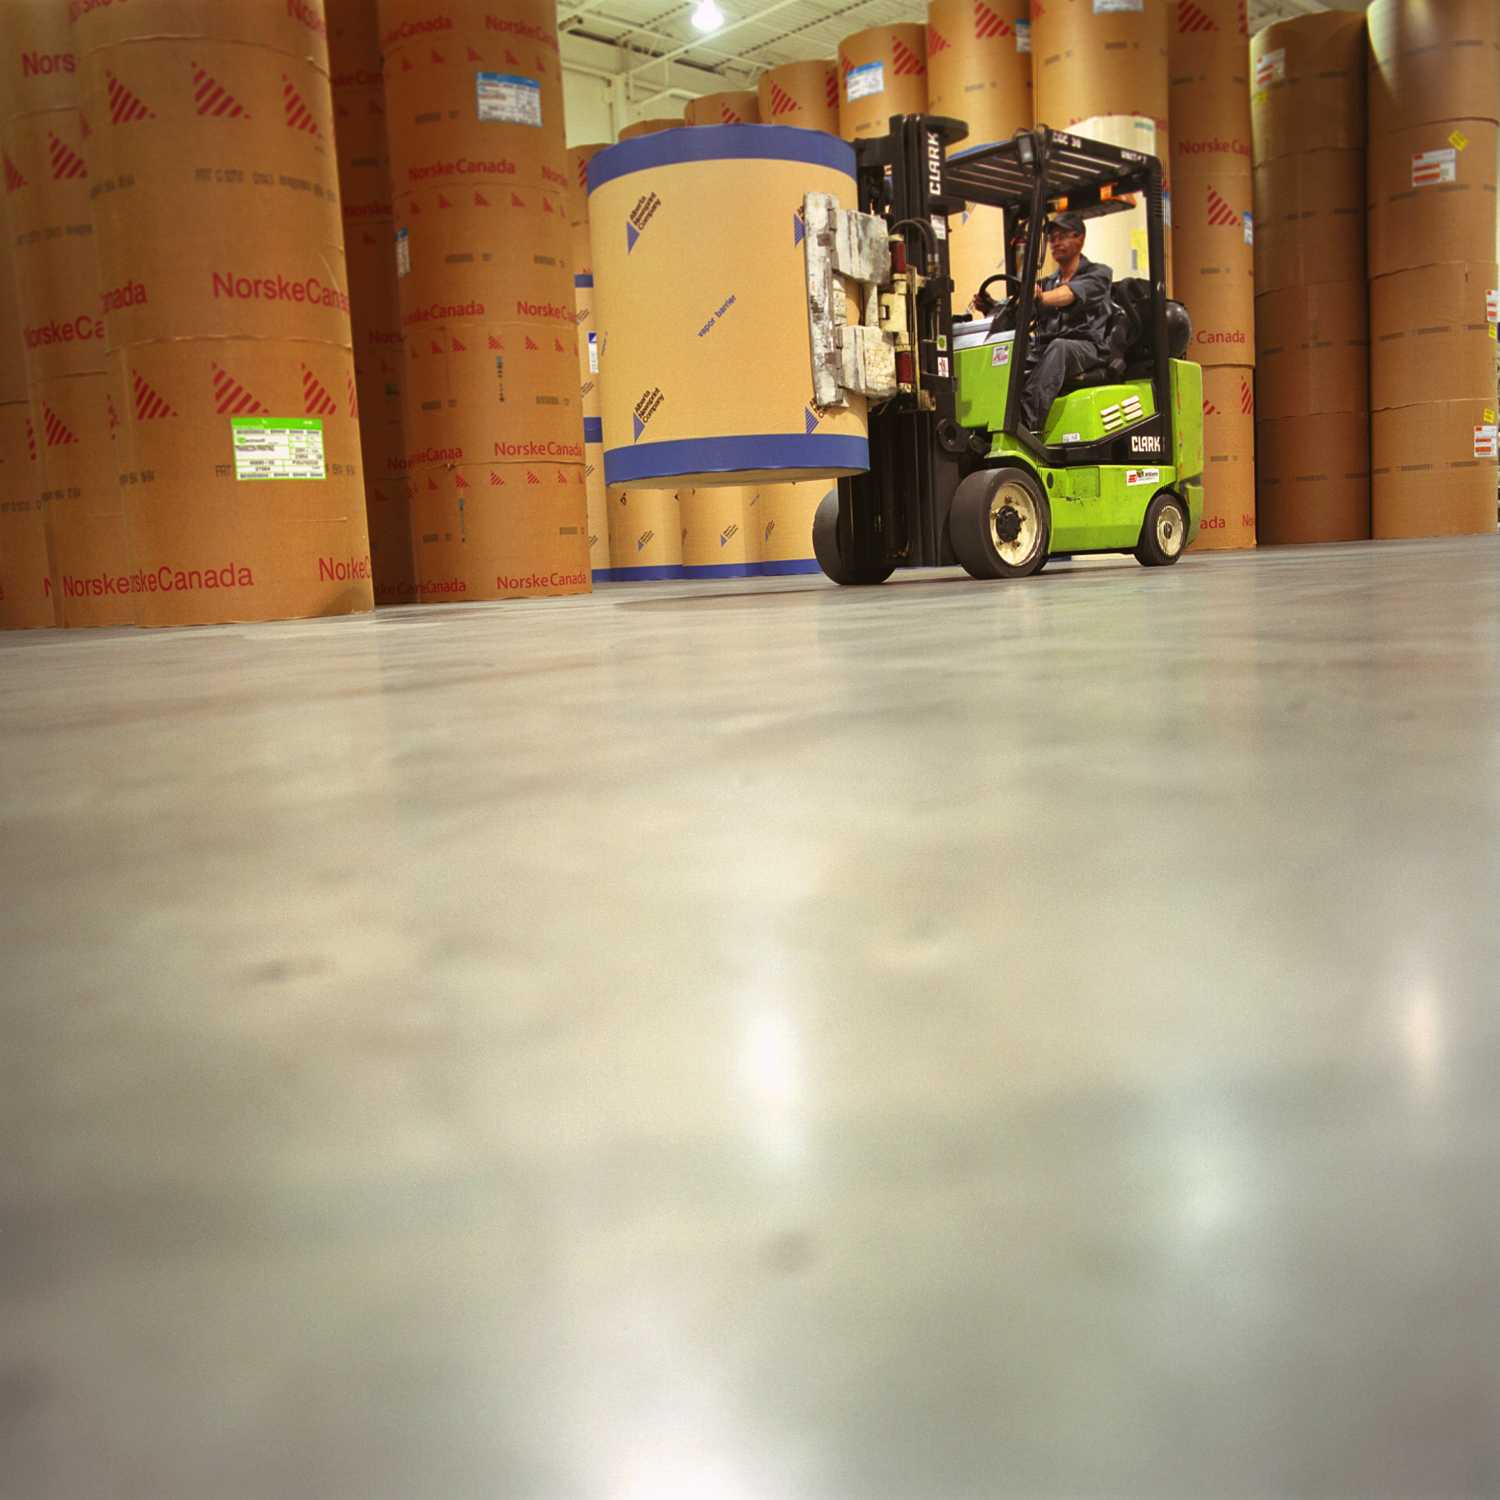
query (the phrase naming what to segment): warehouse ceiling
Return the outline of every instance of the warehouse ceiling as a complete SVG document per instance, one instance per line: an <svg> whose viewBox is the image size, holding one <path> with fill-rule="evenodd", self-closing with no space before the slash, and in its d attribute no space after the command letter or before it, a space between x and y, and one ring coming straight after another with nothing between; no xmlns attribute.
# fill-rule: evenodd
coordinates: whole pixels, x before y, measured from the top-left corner
<svg viewBox="0 0 1500 1500"><path fill-rule="evenodd" d="M926 19L926 0L717 0L725 18L722 28L705 37L690 23L695 0L583 0L578 4L559 3L560 30L581 43L603 44L615 50L616 62L610 71L623 78L627 99L680 92L681 70L703 74L701 92L752 85L765 68L792 61L833 56L842 37L869 27ZM1251 30L1290 16L1331 9L1362 10L1366 0L1248 0Z"/></svg>

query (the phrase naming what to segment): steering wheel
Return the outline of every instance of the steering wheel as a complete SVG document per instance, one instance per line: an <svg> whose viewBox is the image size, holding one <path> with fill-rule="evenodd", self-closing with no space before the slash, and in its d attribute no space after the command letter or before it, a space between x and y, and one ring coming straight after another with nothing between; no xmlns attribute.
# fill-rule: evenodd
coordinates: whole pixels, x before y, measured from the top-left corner
<svg viewBox="0 0 1500 1500"><path fill-rule="evenodd" d="M1003 282L1016 286L1020 285L1020 279L1011 276L1006 273L996 273L985 279L975 295L975 300L986 297L991 284L998 282Z"/></svg>

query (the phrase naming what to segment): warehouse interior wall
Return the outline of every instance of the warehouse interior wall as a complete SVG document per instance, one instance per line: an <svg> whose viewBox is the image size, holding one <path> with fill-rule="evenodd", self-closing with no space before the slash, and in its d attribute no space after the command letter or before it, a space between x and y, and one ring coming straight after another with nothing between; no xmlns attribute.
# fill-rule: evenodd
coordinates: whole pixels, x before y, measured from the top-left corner
<svg viewBox="0 0 1500 1500"><path fill-rule="evenodd" d="M564 63L563 82L566 115L567 143L569 147L614 140L615 132L611 103L611 89L608 80L575 70Z"/></svg>

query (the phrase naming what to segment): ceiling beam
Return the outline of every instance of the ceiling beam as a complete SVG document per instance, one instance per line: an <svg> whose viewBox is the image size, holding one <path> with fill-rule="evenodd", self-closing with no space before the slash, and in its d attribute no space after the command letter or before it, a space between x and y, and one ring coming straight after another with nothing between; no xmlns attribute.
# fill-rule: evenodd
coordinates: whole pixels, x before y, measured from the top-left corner
<svg viewBox="0 0 1500 1500"><path fill-rule="evenodd" d="M714 48L714 44L718 39L747 26L760 23L768 16L794 5L804 4L807 0L772 0L772 3L733 22L703 38L702 43L694 41L667 52L652 62L672 61L702 46L723 52L718 48ZM643 70L651 64L644 64L628 71L630 75ZM734 53L724 53L725 57L733 57Z"/></svg>

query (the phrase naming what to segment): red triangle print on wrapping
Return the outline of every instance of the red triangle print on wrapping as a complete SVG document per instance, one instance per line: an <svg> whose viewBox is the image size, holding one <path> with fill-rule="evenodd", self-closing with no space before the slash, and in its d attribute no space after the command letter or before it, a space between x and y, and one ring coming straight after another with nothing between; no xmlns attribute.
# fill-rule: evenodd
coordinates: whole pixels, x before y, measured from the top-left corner
<svg viewBox="0 0 1500 1500"><path fill-rule="evenodd" d="M306 133L320 139L322 134L310 110L300 94L288 78L283 74L283 98L285 121L289 128Z"/></svg>
<svg viewBox="0 0 1500 1500"><path fill-rule="evenodd" d="M474 206L486 207L491 206L489 200L484 197L477 189L474 194Z"/></svg>
<svg viewBox="0 0 1500 1500"><path fill-rule="evenodd" d="M471 47L467 47L467 60L471 62L482 62L484 58Z"/></svg>
<svg viewBox="0 0 1500 1500"><path fill-rule="evenodd" d="M505 62L509 65L519 65L519 59L507 49L504 54Z"/></svg>
<svg viewBox="0 0 1500 1500"><path fill-rule="evenodd" d="M1209 33L1218 31L1218 26L1210 14L1195 0L1179 0L1177 16L1179 34Z"/></svg>
<svg viewBox="0 0 1500 1500"><path fill-rule="evenodd" d="M531 351L539 351L540 346L531 339L529 335L524 339L524 349Z"/></svg>
<svg viewBox="0 0 1500 1500"><path fill-rule="evenodd" d="M230 119L249 118L248 114L235 98L197 64L193 63L194 102L196 113L203 117Z"/></svg>
<svg viewBox="0 0 1500 1500"><path fill-rule="evenodd" d="M556 211L550 200L544 196L543 199L543 211L550 214Z"/></svg>
<svg viewBox="0 0 1500 1500"><path fill-rule="evenodd" d="M444 351L441 345L434 340L429 340L431 354L442 354Z"/></svg>
<svg viewBox="0 0 1500 1500"><path fill-rule="evenodd" d="M566 349L561 340L555 336L554 338L555 352L565 353Z"/></svg>
<svg viewBox="0 0 1500 1500"><path fill-rule="evenodd" d="M27 180L7 155L3 155L3 160L5 180L7 193L13 193L27 186Z"/></svg>
<svg viewBox="0 0 1500 1500"><path fill-rule="evenodd" d="M48 136L49 157L53 179L57 181L86 179L88 175L86 165L78 152L49 131Z"/></svg>
<svg viewBox="0 0 1500 1500"><path fill-rule="evenodd" d="M327 390L305 365L302 368L305 413L310 416L330 416L336 414L337 407Z"/></svg>
<svg viewBox="0 0 1500 1500"><path fill-rule="evenodd" d="M29 414L26 418L26 432L29 460L34 463L38 457L35 429Z"/></svg>
<svg viewBox="0 0 1500 1500"><path fill-rule="evenodd" d="M108 424L112 439L117 428L121 425L119 417L111 396L106 395L106 400Z"/></svg>
<svg viewBox="0 0 1500 1500"><path fill-rule="evenodd" d="M153 118L154 114L132 91L121 84L114 74L106 72L108 106L111 124L126 124Z"/></svg>
<svg viewBox="0 0 1500 1500"><path fill-rule="evenodd" d="M132 395L134 416L137 421L157 420L177 416L176 412L157 391L136 372L132 378Z"/></svg>
<svg viewBox="0 0 1500 1500"><path fill-rule="evenodd" d="M488 336L488 346L491 351L504 351L503 341L493 334Z"/></svg>
<svg viewBox="0 0 1500 1500"><path fill-rule="evenodd" d="M1205 416L1216 416L1221 414L1219 408L1213 404L1209 398L1205 397L1203 403L1203 411Z"/></svg>
<svg viewBox="0 0 1500 1500"><path fill-rule="evenodd" d="M825 96L827 106L831 109L837 108L839 88L837 73L830 68L826 80Z"/></svg>
<svg viewBox="0 0 1500 1500"><path fill-rule="evenodd" d="M460 472L455 471L454 480L455 478L455 487L459 489L464 489L469 487L469 481Z"/></svg>
<svg viewBox="0 0 1500 1500"><path fill-rule="evenodd" d="M896 39L892 46L893 72L899 76L915 76L925 73L925 65L923 59L913 49L900 39Z"/></svg>
<svg viewBox="0 0 1500 1500"><path fill-rule="evenodd" d="M744 123L743 116L731 109L726 103L721 106L721 115L723 123L727 124Z"/></svg>
<svg viewBox="0 0 1500 1500"><path fill-rule="evenodd" d="M489 475L489 485L493 487L503 487L505 482L498 472L492 469Z"/></svg>
<svg viewBox="0 0 1500 1500"><path fill-rule="evenodd" d="M1254 398L1252 386L1242 376L1241 381L1241 410L1243 414L1249 415L1254 413Z"/></svg>
<svg viewBox="0 0 1500 1500"><path fill-rule="evenodd" d="M511 207L524 209L526 206L525 201L512 191L511 196Z"/></svg>
<svg viewBox="0 0 1500 1500"><path fill-rule="evenodd" d="M1013 27L984 0L975 0L974 9L975 38L982 40L1013 35Z"/></svg>
<svg viewBox="0 0 1500 1500"><path fill-rule="evenodd" d="M1207 188L1207 217L1209 225L1213 227L1239 226L1241 217L1228 202L1210 184Z"/></svg>
<svg viewBox="0 0 1500 1500"><path fill-rule="evenodd" d="M238 382L215 363L212 367L212 386L216 412L221 415L249 415L266 413L266 408Z"/></svg>
<svg viewBox="0 0 1500 1500"><path fill-rule="evenodd" d="M346 375L346 387L349 415L352 420L359 420L359 406L355 382L353 375Z"/></svg>
<svg viewBox="0 0 1500 1500"><path fill-rule="evenodd" d="M785 89L773 81L770 87L770 112L774 116L793 112L796 108L796 102L793 96Z"/></svg>
<svg viewBox="0 0 1500 1500"><path fill-rule="evenodd" d="M64 424L50 408L42 403L42 424L47 448L71 445L77 443L76 435Z"/></svg>
<svg viewBox="0 0 1500 1500"><path fill-rule="evenodd" d="M467 352L467 346L464 344L455 336L450 336L450 344L451 352Z"/></svg>
<svg viewBox="0 0 1500 1500"><path fill-rule="evenodd" d="M430 54L432 62L436 64L445 64L445 57L439 53L434 48Z"/></svg>
<svg viewBox="0 0 1500 1500"><path fill-rule="evenodd" d="M452 208L452 203L440 192L437 196L437 205L441 208Z"/></svg>
<svg viewBox="0 0 1500 1500"><path fill-rule="evenodd" d="M1249 33L1248 22L1248 0L1238 0L1237 7L1236 29L1239 35L1247 37Z"/></svg>
<svg viewBox="0 0 1500 1500"><path fill-rule="evenodd" d="M541 481L536 474L528 470L527 473L527 483L530 485L540 485Z"/></svg>
<svg viewBox="0 0 1500 1500"><path fill-rule="evenodd" d="M927 36L927 49L929 57L949 48L950 44L944 36L933 26L929 25Z"/></svg>
<svg viewBox="0 0 1500 1500"><path fill-rule="evenodd" d="M438 487L434 479L429 476L427 480L427 489L430 491L436 491Z"/></svg>

